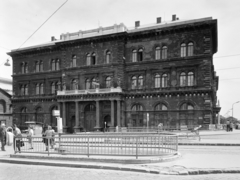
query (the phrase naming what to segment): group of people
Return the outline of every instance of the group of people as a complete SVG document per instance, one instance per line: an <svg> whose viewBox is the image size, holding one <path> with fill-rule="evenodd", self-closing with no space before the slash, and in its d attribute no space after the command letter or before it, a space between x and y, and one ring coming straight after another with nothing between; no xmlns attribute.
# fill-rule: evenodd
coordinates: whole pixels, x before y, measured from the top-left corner
<svg viewBox="0 0 240 180"><path fill-rule="evenodd" d="M234 126L233 122L231 122L228 120L227 119L226 126L226 131L228 132L233 131Z"/></svg>
<svg viewBox="0 0 240 180"><path fill-rule="evenodd" d="M6 152L5 147L6 144L11 145L13 144L14 151L17 152L21 153L21 147L24 146L24 142L22 140L23 137L21 132L19 128L18 128L16 124L12 125L14 126L8 130L6 128L5 124L1 124L0 129L0 134L1 150ZM50 147L51 147L52 150L54 147L55 142L54 140L55 136L55 132L52 128L51 126L44 126L42 131L43 143L44 143L46 147L46 151L48 151ZM33 136L34 134L33 129L30 125L28 128L27 135L28 142L30 147L29 149L33 149ZM13 130L13 132L10 131Z"/></svg>
<svg viewBox="0 0 240 180"><path fill-rule="evenodd" d="M21 141L22 135L20 130L15 124L12 129L13 129L13 134L11 131L11 129L10 129L7 131L5 124L1 124L0 129L0 135L1 145L1 149L2 151L6 151L5 149L5 145L7 144L11 145L13 142L13 144L14 151L16 147L20 153L21 151L20 146L21 148ZM16 141L16 145L15 143Z"/></svg>

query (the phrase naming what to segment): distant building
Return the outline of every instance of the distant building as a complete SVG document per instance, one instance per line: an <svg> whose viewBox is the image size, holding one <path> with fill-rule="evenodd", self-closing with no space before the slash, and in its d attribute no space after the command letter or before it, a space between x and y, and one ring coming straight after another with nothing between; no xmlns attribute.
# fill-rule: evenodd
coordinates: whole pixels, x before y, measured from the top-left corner
<svg viewBox="0 0 240 180"><path fill-rule="evenodd" d="M51 42L45 44L13 50L8 53L13 58L13 116L19 126L24 127L26 121L34 121L49 124L53 126L57 125L56 119L52 114L53 110L60 109L63 125L65 131L72 132L101 130L106 124L111 127L156 127L160 123L169 128L178 128L182 125L186 125L190 128L201 124L206 126L217 123L216 115L220 109L217 105L218 78L214 69L213 60L213 55L217 52L218 42L217 20L210 18L205 18L189 20L179 20L174 14L171 22L162 22L160 17L153 25L141 26L138 20L134 28L128 28L122 24L99 28L91 30L62 34L59 41L53 37Z"/></svg>
<svg viewBox="0 0 240 180"><path fill-rule="evenodd" d="M4 78L0 78L0 124L4 123L7 126L12 126L12 106L11 102L12 92L12 81L8 79Z"/></svg>

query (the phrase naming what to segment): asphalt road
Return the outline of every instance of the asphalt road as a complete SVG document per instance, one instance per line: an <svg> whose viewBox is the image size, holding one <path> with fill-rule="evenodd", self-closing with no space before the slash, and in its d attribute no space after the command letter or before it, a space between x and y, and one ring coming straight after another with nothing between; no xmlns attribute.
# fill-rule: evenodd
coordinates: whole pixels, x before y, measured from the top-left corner
<svg viewBox="0 0 240 180"><path fill-rule="evenodd" d="M170 167L175 166L182 166L188 168L229 168L240 167L240 146L179 146L179 151L182 155L182 157L173 161L161 163L153 164L149 164L147 165L156 166L166 166Z"/></svg>
<svg viewBox="0 0 240 180"><path fill-rule="evenodd" d="M58 167L36 166L23 165L13 164L5 164L0 163L0 180L41 180L46 179L50 180L54 179L61 180L66 180L66 179L70 180L74 179L89 180L123 180L121 179L128 180L154 180L158 179L165 180L220 180L235 180L240 179L240 174L219 174L203 175L181 176L172 176L166 175L150 174L142 173L126 172L120 171L104 170L84 169L72 168Z"/></svg>

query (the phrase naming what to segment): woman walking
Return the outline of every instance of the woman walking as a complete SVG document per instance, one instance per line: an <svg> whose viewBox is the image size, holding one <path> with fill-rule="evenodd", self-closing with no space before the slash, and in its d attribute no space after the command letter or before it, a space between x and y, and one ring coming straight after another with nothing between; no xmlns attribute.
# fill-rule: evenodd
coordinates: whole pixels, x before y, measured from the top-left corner
<svg viewBox="0 0 240 180"><path fill-rule="evenodd" d="M29 126L28 128L28 132L27 137L30 147L29 149L33 149L33 143L32 139L33 135L33 131L32 127Z"/></svg>
<svg viewBox="0 0 240 180"><path fill-rule="evenodd" d="M21 153L21 149L20 146L21 148L21 143L22 135L20 130L17 126L16 123L13 128L14 139L13 142L14 151L17 152L15 149L17 147L19 153Z"/></svg>

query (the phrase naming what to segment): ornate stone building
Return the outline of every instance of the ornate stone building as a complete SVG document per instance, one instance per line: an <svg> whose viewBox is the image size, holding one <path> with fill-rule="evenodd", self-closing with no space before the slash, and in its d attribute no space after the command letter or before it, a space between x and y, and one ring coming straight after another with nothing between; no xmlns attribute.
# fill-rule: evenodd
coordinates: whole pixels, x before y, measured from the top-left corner
<svg viewBox="0 0 240 180"><path fill-rule="evenodd" d="M217 20L206 18L190 20L179 20L174 14L171 22L161 22L161 18L157 18L156 23L146 26L141 26L139 21L135 22L135 27L129 29L123 24L115 25L108 27L101 27L91 30L62 34L57 41L53 36L51 42L35 46L13 50L8 53L13 58L13 90L14 94L12 102L14 120L23 128L25 121L37 121L56 126L56 118L52 116L52 110L59 109L63 120L64 129L69 132L92 131L103 128L105 124L112 127L156 127L161 121L166 127L177 128L181 125L195 126L199 124L207 125L216 123L216 114L221 109L216 105L217 101L216 93L218 88L218 77L214 71L213 56L217 51Z"/></svg>

